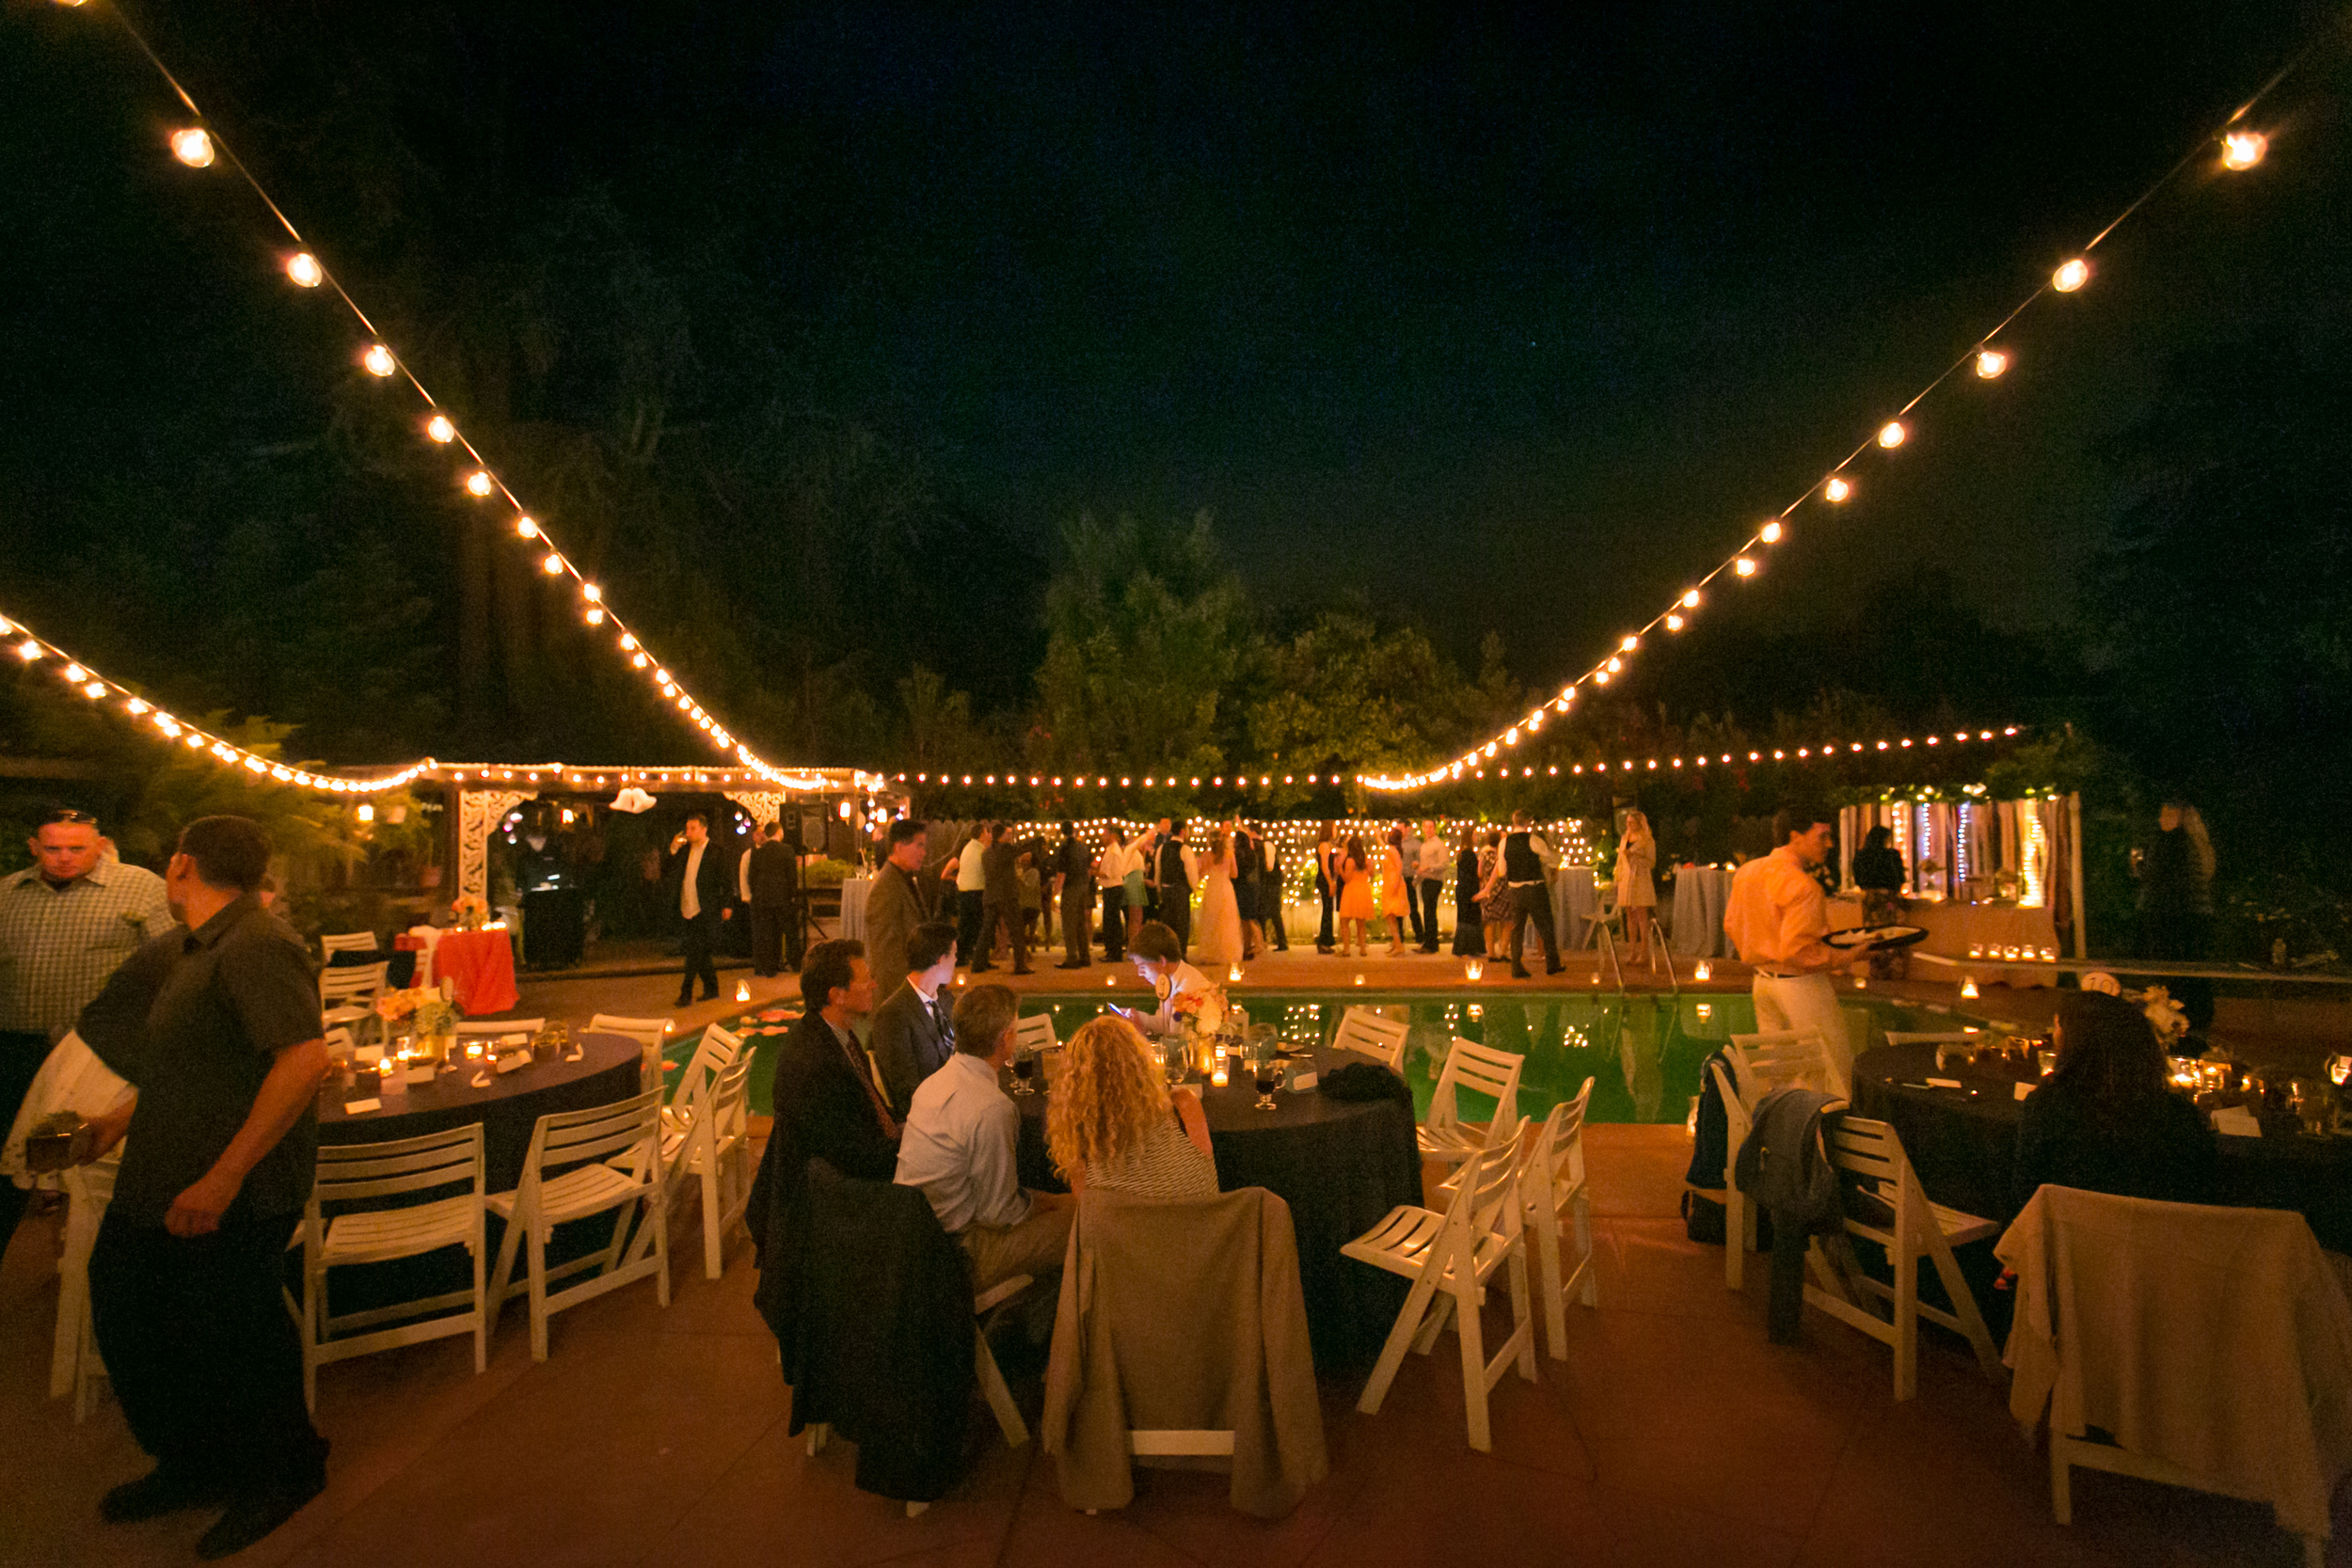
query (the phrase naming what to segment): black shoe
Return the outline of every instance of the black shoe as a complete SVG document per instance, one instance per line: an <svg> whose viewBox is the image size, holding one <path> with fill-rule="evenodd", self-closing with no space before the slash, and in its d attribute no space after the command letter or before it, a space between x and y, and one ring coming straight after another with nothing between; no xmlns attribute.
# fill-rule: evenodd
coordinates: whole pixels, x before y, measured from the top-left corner
<svg viewBox="0 0 2352 1568"><path fill-rule="evenodd" d="M719 1000L719 993L716 990L704 993L701 1000L705 1002Z"/></svg>
<svg viewBox="0 0 2352 1568"><path fill-rule="evenodd" d="M1547 975L1562 974L1565 969L1564 963L1554 962L1549 964L1546 972Z"/></svg>
<svg viewBox="0 0 2352 1568"><path fill-rule="evenodd" d="M1418 951L1423 954L1435 955L1440 952L1439 946L1434 943L1427 943L1419 947Z"/></svg>
<svg viewBox="0 0 2352 1568"><path fill-rule="evenodd" d="M1510 971L1510 977L1522 979L1533 978L1531 972L1521 966L1514 965Z"/></svg>
<svg viewBox="0 0 2352 1568"><path fill-rule="evenodd" d="M1055 967L1058 970L1074 970L1089 967L1088 963L1084 961L1073 961L1067 960L1057 963Z"/></svg>
<svg viewBox="0 0 2352 1568"><path fill-rule="evenodd" d="M1036 972L1032 967L1016 967L1010 972L1017 976L1031 975Z"/></svg>
<svg viewBox="0 0 2352 1568"><path fill-rule="evenodd" d="M683 993L674 1002L674 1008L685 1008L693 1005L693 999L691 992Z"/></svg>
<svg viewBox="0 0 2352 1568"><path fill-rule="evenodd" d="M209 1560L231 1556L262 1541L280 1527L325 1489L324 1475L315 1480L298 1484L275 1486L245 1494L234 1500L219 1520L199 1538L196 1549L199 1558Z"/></svg>
<svg viewBox="0 0 2352 1568"><path fill-rule="evenodd" d="M993 966L985 963L977 963L970 966L968 972L973 974L978 974L992 972Z"/></svg>
<svg viewBox="0 0 2352 1568"><path fill-rule="evenodd" d="M102 1519L113 1524L141 1521L189 1509L219 1505L228 1496L229 1488L217 1479L181 1468L159 1465L146 1477L110 1488L103 1497L99 1510Z"/></svg>

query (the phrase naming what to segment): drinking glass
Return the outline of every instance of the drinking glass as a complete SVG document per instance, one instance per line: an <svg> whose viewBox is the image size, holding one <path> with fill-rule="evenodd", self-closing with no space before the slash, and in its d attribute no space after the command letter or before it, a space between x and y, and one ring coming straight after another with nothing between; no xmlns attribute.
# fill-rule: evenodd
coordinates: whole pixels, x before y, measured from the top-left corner
<svg viewBox="0 0 2352 1568"><path fill-rule="evenodd" d="M1185 1080L1190 1066L1187 1049L1182 1041L1171 1039L1163 1042L1160 1049L1161 1064L1167 1083L1171 1086L1181 1085Z"/></svg>
<svg viewBox="0 0 2352 1568"><path fill-rule="evenodd" d="M1279 1058L1267 1054L1260 1057L1253 1065L1253 1079L1259 1097L1253 1108L1263 1111L1270 1111L1279 1109L1273 1096L1275 1090L1281 1084L1281 1064Z"/></svg>
<svg viewBox="0 0 2352 1568"><path fill-rule="evenodd" d="M1030 1083L1037 1071L1038 1062L1035 1053L1027 1050L1019 1050L1012 1060L1012 1068L1016 1081L1012 1093L1019 1096L1032 1095L1035 1091Z"/></svg>

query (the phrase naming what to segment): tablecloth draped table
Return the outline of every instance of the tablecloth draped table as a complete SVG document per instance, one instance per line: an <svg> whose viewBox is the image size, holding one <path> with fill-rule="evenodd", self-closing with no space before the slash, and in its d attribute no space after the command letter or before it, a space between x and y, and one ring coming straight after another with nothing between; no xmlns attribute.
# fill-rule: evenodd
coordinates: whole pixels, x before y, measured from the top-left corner
<svg viewBox="0 0 2352 1568"><path fill-rule="evenodd" d="M1590 927L1600 912L1596 871L1590 866L1569 865L1562 867L1552 879L1551 888L1555 933L1564 953L1580 950L1588 940ZM1531 929L1523 933L1523 942L1541 942Z"/></svg>
<svg viewBox="0 0 2352 1568"><path fill-rule="evenodd" d="M1669 929L1669 950L1677 956L1699 958L1729 957L1722 923L1732 874L1728 869L1709 865L1685 864L1677 869L1672 918Z"/></svg>
<svg viewBox="0 0 2352 1568"><path fill-rule="evenodd" d="M1291 1209L1299 1259L1301 1284L1315 1362L1326 1370L1364 1366L1375 1357L1409 1290L1408 1281L1341 1257L1340 1247L1373 1227L1398 1204L1422 1202L1421 1165L1410 1113L1398 1101L1336 1101L1318 1090L1276 1092L1279 1110L1255 1110L1256 1090L1240 1078L1224 1088L1199 1082L1221 1187L1225 1192L1260 1185L1280 1196ZM1043 1123L1051 1082L1041 1093L1014 1099L1023 1113L1018 1163L1025 1186L1062 1191L1044 1147ZM1322 1072L1362 1059L1345 1053L1317 1053L1316 1066Z"/></svg>
<svg viewBox="0 0 2352 1568"><path fill-rule="evenodd" d="M1931 1198L2005 1224L2016 1214L2010 1192L2016 1126L2023 1107L2013 1089L2021 1072L2032 1075L2034 1069L2005 1063L1978 1066L1956 1061L1937 1069L1932 1044L1883 1046L1865 1053L1855 1069L1855 1110L1894 1125ZM2289 1210L2304 1214L2324 1248L2352 1254L2352 1139L2288 1134L2259 1137L2220 1136L2218 1143L2219 1204ZM1916 1088L1931 1076L1960 1081L1962 1089Z"/></svg>
<svg viewBox="0 0 2352 1568"><path fill-rule="evenodd" d="M871 878L851 878L844 880L840 887L840 908L837 935L844 940L864 940L866 906L873 885Z"/></svg>
<svg viewBox="0 0 2352 1568"><path fill-rule="evenodd" d="M447 978L453 983L456 1006L468 1017L509 1011L517 1006L513 944L508 931L490 929L474 931L444 930L432 951L435 979Z"/></svg>

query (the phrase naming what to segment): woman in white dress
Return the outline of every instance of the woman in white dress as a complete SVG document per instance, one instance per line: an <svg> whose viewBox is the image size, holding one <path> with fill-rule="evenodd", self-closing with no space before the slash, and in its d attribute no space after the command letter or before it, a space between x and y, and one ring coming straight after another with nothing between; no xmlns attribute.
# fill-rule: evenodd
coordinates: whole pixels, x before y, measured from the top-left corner
<svg viewBox="0 0 2352 1568"><path fill-rule="evenodd" d="M1651 914L1657 901L1653 875L1657 853L1656 840L1642 810L1629 810L1615 864L1616 900L1625 916L1627 942L1637 953L1645 953ZM1648 959L1654 972L1656 965L1654 958Z"/></svg>
<svg viewBox="0 0 2352 1568"><path fill-rule="evenodd" d="M1245 949L1238 902L1232 882L1237 868L1230 838L1221 828L1211 832L1207 847L1197 861L1193 878L1200 894L1194 923L1194 946L1199 956L1214 974L1243 959Z"/></svg>

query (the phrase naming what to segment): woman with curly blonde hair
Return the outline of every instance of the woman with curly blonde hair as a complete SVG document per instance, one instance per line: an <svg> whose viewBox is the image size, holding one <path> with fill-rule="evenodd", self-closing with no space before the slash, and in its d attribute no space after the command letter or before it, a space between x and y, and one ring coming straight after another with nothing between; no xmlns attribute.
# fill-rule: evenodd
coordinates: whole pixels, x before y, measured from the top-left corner
<svg viewBox="0 0 2352 1568"><path fill-rule="evenodd" d="M1150 1197L1211 1197L1219 1191L1205 1117L1197 1093L1187 1088L1170 1092L1141 1034L1122 1017L1107 1014L1082 1026L1067 1044L1047 1108L1047 1144L1056 1166L1075 1192L1093 1187Z"/></svg>

